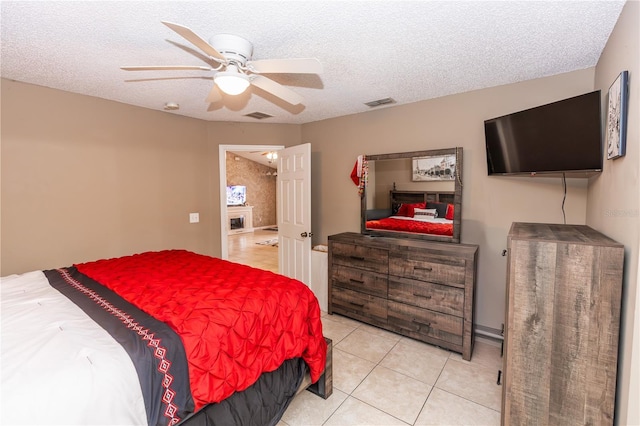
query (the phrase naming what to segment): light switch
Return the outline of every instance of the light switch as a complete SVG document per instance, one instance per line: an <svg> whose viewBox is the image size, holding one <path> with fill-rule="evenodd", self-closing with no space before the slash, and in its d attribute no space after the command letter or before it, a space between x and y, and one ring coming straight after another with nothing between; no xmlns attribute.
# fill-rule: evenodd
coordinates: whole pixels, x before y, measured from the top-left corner
<svg viewBox="0 0 640 426"><path fill-rule="evenodd" d="M199 213L190 213L189 216L189 222L192 223L198 223L199 221Z"/></svg>

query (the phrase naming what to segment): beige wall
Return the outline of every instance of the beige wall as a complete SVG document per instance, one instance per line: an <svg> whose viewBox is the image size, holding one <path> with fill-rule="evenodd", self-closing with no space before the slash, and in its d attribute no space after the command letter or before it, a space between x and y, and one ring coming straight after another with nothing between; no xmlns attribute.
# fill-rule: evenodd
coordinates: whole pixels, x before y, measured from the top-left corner
<svg viewBox="0 0 640 426"><path fill-rule="evenodd" d="M621 330L621 357L619 363L622 372L619 376L618 391L622 397L618 399L618 424L640 425L640 331L640 322L638 280L640 233L640 126L638 122L640 115L640 52L640 2L634 1L627 3L598 63L595 76L595 88L603 91L603 112L606 112L606 92L621 71L628 70L630 75L630 93L628 117L627 152L624 157L613 160L605 160L602 174L589 180L587 211L587 224L625 245L625 260Z"/></svg>
<svg viewBox="0 0 640 426"><path fill-rule="evenodd" d="M211 222L206 220L211 210L209 174L207 160L206 125L201 121L31 85L2 80L1 238L1 275L66 265L84 261L170 247L183 248L204 253L213 253ZM188 212L200 212L203 222L190 226Z"/></svg>
<svg viewBox="0 0 640 426"><path fill-rule="evenodd" d="M563 223L561 206L563 194L560 178L487 177L483 120L593 90L594 68L556 76L477 91L302 125L302 141L311 143L314 160L311 178L316 185L312 194L314 244L326 243L328 235L347 231L360 232L360 201L357 188L350 180L350 173L359 154L376 154L463 146L463 168L462 243L479 244L476 320L478 324L499 330L503 322L506 278L506 258L500 255L506 247L506 236L512 221ZM565 206L567 223L584 224L587 199L587 179L569 179L567 199Z"/></svg>
<svg viewBox="0 0 640 426"><path fill-rule="evenodd" d="M154 111L105 100L1 79L2 106L0 190L1 197L0 258L0 275L64 266L79 262L167 248L183 248L205 254L220 255L220 221L218 144L272 144L290 146L300 142L300 127L295 125L205 122L168 113ZM187 217L190 212L200 212L200 224L190 224Z"/></svg>

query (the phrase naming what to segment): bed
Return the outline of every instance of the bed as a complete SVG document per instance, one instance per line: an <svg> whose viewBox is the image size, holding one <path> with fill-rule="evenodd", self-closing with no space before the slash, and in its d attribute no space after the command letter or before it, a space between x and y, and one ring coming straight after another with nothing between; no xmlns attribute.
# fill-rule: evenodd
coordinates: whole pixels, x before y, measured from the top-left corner
<svg viewBox="0 0 640 426"><path fill-rule="evenodd" d="M386 208L366 210L364 223L367 230L379 230L397 232L409 232L415 234L426 234L453 237L453 227L455 192L447 191L411 191L391 190L389 194L389 204Z"/></svg>
<svg viewBox="0 0 640 426"><path fill-rule="evenodd" d="M315 383L316 392L326 397L331 392L323 384L331 380L327 362L327 340L323 337L318 300L304 283L274 273L183 250L166 250L78 264L68 267L3 277L0 286L2 293L2 424L146 424L155 425L276 424L291 400L308 382Z"/></svg>
<svg viewBox="0 0 640 426"><path fill-rule="evenodd" d="M454 192L412 191L405 191L391 190L389 200L391 209L371 210L367 211L366 229L394 231L445 236L453 236Z"/></svg>

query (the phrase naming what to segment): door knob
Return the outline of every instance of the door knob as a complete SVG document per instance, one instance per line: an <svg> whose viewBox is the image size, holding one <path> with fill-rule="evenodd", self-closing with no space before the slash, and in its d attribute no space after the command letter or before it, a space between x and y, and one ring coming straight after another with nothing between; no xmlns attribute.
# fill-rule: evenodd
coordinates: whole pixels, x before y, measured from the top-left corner
<svg viewBox="0 0 640 426"><path fill-rule="evenodd" d="M302 235L300 236L304 238L307 237L312 237L313 233L312 232L306 233L308 232L303 232L299 235Z"/></svg>

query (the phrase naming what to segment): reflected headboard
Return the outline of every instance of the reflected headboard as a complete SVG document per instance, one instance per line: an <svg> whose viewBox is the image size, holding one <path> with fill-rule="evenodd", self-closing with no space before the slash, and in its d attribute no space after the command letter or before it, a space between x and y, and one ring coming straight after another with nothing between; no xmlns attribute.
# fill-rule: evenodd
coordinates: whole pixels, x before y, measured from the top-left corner
<svg viewBox="0 0 640 426"><path fill-rule="evenodd" d="M430 191L408 191L390 190L390 203L393 213L396 213L400 205L404 203L411 204L432 202L454 204L455 191L440 191L436 192Z"/></svg>

